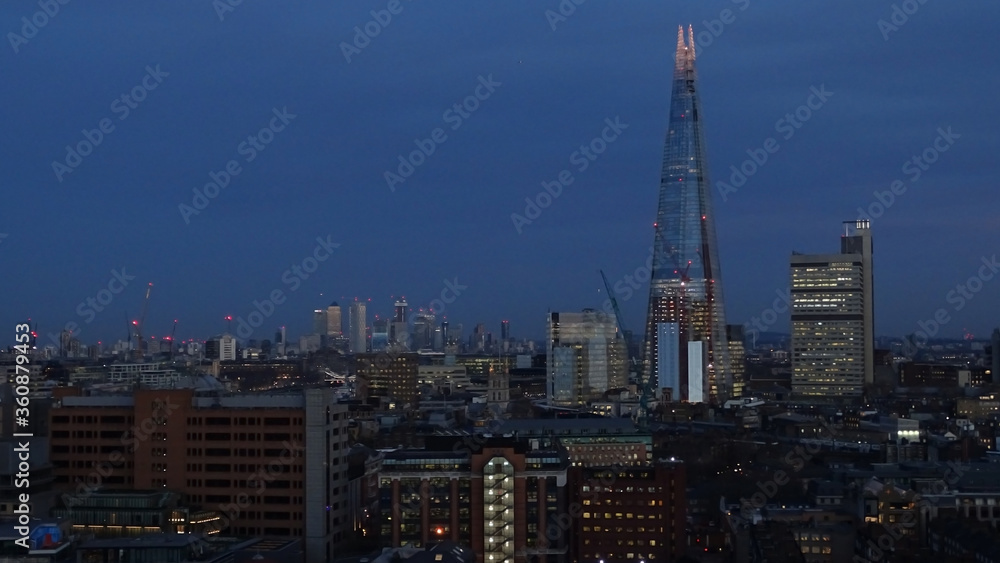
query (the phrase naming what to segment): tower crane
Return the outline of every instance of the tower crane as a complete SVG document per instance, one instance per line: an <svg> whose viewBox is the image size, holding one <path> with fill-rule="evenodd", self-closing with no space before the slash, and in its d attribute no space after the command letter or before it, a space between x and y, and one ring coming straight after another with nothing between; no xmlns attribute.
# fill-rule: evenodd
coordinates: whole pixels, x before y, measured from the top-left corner
<svg viewBox="0 0 1000 563"><path fill-rule="evenodd" d="M170 337L170 350L169 357L170 361L173 361L174 355L175 346L174 341L175 334L178 321L175 318L173 325Z"/></svg>
<svg viewBox="0 0 1000 563"><path fill-rule="evenodd" d="M142 332L143 326L151 291L153 284L150 282L147 287L147 291L144 300L141 314L139 320L136 324L136 348L134 352L134 361L141 361L144 355L143 348Z"/></svg>
<svg viewBox="0 0 1000 563"><path fill-rule="evenodd" d="M652 386L637 358L632 353L632 348L626 339L626 349L629 360L630 369L635 369L639 390L639 411L636 418L638 424L640 428L645 428L648 422L649 399L654 393ZM600 273L613 308L616 318L616 322L623 339L625 339L626 332L624 328L621 311L604 272L600 269Z"/></svg>

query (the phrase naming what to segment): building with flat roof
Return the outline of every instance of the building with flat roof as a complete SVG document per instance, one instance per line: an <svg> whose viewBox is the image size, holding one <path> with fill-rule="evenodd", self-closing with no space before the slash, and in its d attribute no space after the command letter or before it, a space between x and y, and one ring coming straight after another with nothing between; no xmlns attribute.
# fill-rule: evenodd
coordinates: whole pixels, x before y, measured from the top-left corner
<svg viewBox="0 0 1000 563"><path fill-rule="evenodd" d="M138 390L130 394L82 396L80 388L59 388L51 414L51 453L55 479L54 487L79 500L98 490L150 490L179 492L192 507L222 512L221 529L231 534L302 539L309 561L329 560L335 544L345 538L350 526L347 505L347 407L336 403L331 388L307 388L281 393L229 395L215 388Z"/></svg>

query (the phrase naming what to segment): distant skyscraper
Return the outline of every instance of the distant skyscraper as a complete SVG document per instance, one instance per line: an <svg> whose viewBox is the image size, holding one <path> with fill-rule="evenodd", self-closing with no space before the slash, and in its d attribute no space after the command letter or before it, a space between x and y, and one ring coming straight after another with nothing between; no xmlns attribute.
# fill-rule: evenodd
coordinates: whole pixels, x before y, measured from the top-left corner
<svg viewBox="0 0 1000 563"><path fill-rule="evenodd" d="M672 387L672 398L696 402L725 400L733 390L725 328L724 304L702 125L703 120L695 69L695 45L692 29L686 44L682 27L678 33L669 122L666 138L656 219L654 223L654 261L647 318L643 365L644 376L661 388Z"/></svg>
<svg viewBox="0 0 1000 563"><path fill-rule="evenodd" d="M353 353L362 353L367 351L367 311L365 302L354 301L350 305L349 313L350 337L350 351Z"/></svg>
<svg viewBox="0 0 1000 563"><path fill-rule="evenodd" d="M435 325L436 325L435 315L423 312L419 312L415 316L410 337L411 341L410 345L410 349L414 351L425 349L429 349L433 347Z"/></svg>
<svg viewBox="0 0 1000 563"><path fill-rule="evenodd" d="M732 397L741 397L744 393L746 383L745 378L746 367L745 364L745 334L743 326L731 324L727 326L727 335L728 349L733 380L732 393Z"/></svg>
<svg viewBox="0 0 1000 563"><path fill-rule="evenodd" d="M312 334L327 335L327 314L325 310L321 309L316 309L313 313L313 329Z"/></svg>
<svg viewBox="0 0 1000 563"><path fill-rule="evenodd" d="M276 331L275 336L275 349L278 356L285 356L287 344L286 339L286 327L282 326Z"/></svg>
<svg viewBox="0 0 1000 563"><path fill-rule="evenodd" d="M507 341L510 337L510 328L509 321L503 320L501 323L501 341Z"/></svg>
<svg viewBox="0 0 1000 563"><path fill-rule="evenodd" d="M549 313L548 324L547 369L547 382L549 403L562 406L583 406L589 401L601 399L607 390L626 386L627 378L626 343L618 333L616 320L613 315L603 315L589 309L579 313Z"/></svg>
<svg viewBox="0 0 1000 563"><path fill-rule="evenodd" d="M387 348L389 341L389 322L385 319L380 319L376 318L373 322L372 328L371 351L374 352L382 351Z"/></svg>
<svg viewBox="0 0 1000 563"><path fill-rule="evenodd" d="M389 327L389 341L398 345L409 345L409 327L407 326L408 306L406 300L395 301L393 321Z"/></svg>
<svg viewBox="0 0 1000 563"><path fill-rule="evenodd" d="M872 385L874 377L872 242L869 220L845 222L845 234L841 237L841 254L810 255L792 254L790 262L792 307L791 312L791 342L792 390L796 395L826 397L856 397L862 395L865 385Z"/></svg>
<svg viewBox="0 0 1000 563"><path fill-rule="evenodd" d="M341 309L337 302L333 302L326 310L327 324L326 335L330 338L338 338L342 336L342 318Z"/></svg>

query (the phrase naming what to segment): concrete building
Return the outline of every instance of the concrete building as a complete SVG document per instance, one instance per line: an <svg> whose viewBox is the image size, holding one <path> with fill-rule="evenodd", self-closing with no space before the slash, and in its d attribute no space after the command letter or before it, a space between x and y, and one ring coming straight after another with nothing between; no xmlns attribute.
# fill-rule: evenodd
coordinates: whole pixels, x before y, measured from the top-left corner
<svg viewBox="0 0 1000 563"><path fill-rule="evenodd" d="M205 344L205 358L209 360L228 361L234 361L237 357L237 345L235 337L227 333L220 336L207 340Z"/></svg>
<svg viewBox="0 0 1000 563"><path fill-rule="evenodd" d="M58 388L51 414L51 452L56 487L75 499L86 499L98 486L103 490L170 491L180 493L192 507L222 512L226 533L238 535L284 537L302 540L308 561L327 561L332 557L334 546L345 538L350 526L347 503L347 407L335 403L332 389L309 388L280 393L226 395L209 377L197 389L139 390L131 394L82 396L80 388Z"/></svg>
<svg viewBox="0 0 1000 563"><path fill-rule="evenodd" d="M627 350L625 340L619 336L615 317L587 309L580 313L563 313L553 312L548 314L548 336L547 355L548 397L551 404L560 406L575 407L584 406L590 401L601 400L607 390L624 387L627 383Z"/></svg>
<svg viewBox="0 0 1000 563"><path fill-rule="evenodd" d="M368 351L367 334L367 303L356 301L350 304L349 313L349 336L350 340L349 349L351 353L364 353Z"/></svg>
<svg viewBox="0 0 1000 563"><path fill-rule="evenodd" d="M830 398L860 397L866 386L874 382L872 241L869 223L866 219L845 223L845 233L841 238L841 253L815 255L793 254L790 261L792 306L791 311L792 334L791 339L792 392L798 396Z"/></svg>

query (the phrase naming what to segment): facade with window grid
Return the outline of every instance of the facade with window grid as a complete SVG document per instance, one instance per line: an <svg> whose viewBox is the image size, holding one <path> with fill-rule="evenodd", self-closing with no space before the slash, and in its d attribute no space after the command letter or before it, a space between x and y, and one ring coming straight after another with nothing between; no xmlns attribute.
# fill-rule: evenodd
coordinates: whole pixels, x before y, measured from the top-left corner
<svg viewBox="0 0 1000 563"><path fill-rule="evenodd" d="M685 471L683 463L678 461L658 460L643 467L573 467L570 471L572 497L571 505L579 513L574 521L576 528L572 545L572 560L577 561L593 561L637 563L674 561L683 556L686 547L685 530L686 518Z"/></svg>
<svg viewBox="0 0 1000 563"><path fill-rule="evenodd" d="M560 516L567 513L567 472L569 461L565 449L552 442L511 438L457 437L429 436L423 450L397 450L386 453L380 478L381 500L381 540L383 545L425 547L441 541L451 541L471 547L480 563L561 563L566 561L572 524Z"/></svg>

